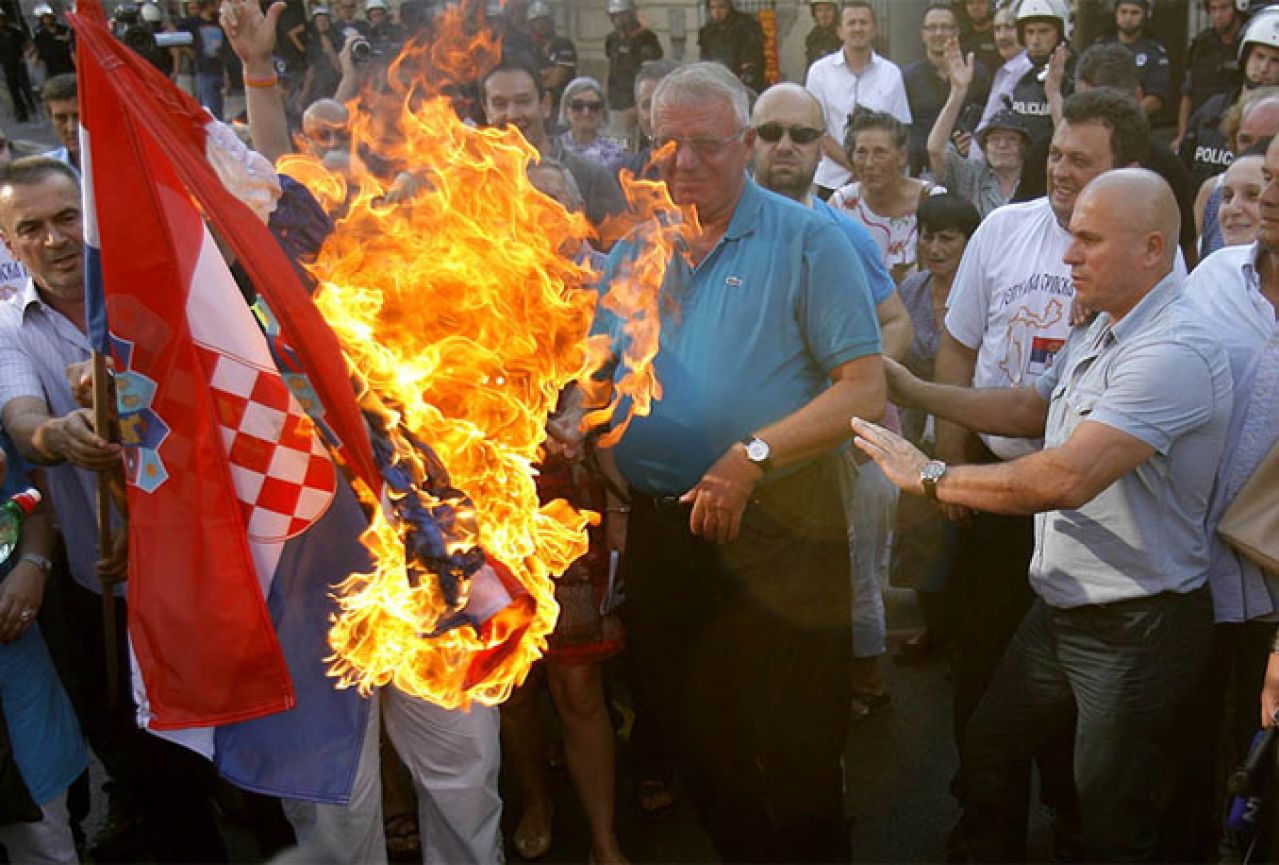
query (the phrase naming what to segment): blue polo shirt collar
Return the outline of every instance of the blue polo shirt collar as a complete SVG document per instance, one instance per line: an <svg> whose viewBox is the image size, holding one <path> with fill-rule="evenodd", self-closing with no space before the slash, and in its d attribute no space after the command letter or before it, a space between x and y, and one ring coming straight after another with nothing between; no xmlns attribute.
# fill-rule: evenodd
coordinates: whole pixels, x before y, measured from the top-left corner
<svg viewBox="0 0 1279 865"><path fill-rule="evenodd" d="M1174 273L1169 273L1118 322L1109 327L1109 332L1116 341L1122 341L1126 336L1139 331L1147 321L1157 314L1180 294L1181 282Z"/></svg>
<svg viewBox="0 0 1279 865"><path fill-rule="evenodd" d="M724 235L724 240L736 240L754 233L758 223L764 195L762 188L750 177L746 176L743 189L732 217Z"/></svg>

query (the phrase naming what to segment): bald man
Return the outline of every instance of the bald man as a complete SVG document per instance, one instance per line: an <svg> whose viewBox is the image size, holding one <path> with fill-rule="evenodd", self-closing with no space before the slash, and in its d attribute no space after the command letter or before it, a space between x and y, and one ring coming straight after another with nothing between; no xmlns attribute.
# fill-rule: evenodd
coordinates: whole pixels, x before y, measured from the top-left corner
<svg viewBox="0 0 1279 865"><path fill-rule="evenodd" d="M751 118L756 134L752 149L753 176L761 186L810 207L846 235L857 254L857 261L848 263L846 271L849 282L861 281L863 270L874 300L885 356L900 360L907 354L914 336L912 323L876 244L866 228L811 194L813 179L820 159L824 114L820 103L808 90L794 83L781 83L768 88L757 98ZM896 511L897 491L874 465L858 470L851 451L846 451L841 463L841 486L846 513L858 531L850 531L853 587L853 687L857 693L853 714L859 720L888 706L888 695L877 661L887 650L887 625L880 578Z"/></svg>
<svg viewBox="0 0 1279 865"><path fill-rule="evenodd" d="M1028 580L1036 595L967 728L963 747L970 808L982 830L969 837L975 861L1025 861L1025 793L1031 755L1058 729L1076 721L1074 768L1087 861L1147 861L1175 853L1160 847L1160 787L1183 755L1169 746L1180 712L1207 662L1211 639L1212 607L1206 584L1210 551L1204 523L1232 408L1231 375L1223 346L1181 294L1181 279L1173 270L1180 216L1171 190L1160 177L1143 169L1122 169L1099 175L1081 192L1069 221L1071 240L1065 256L1080 301L1102 312L1089 326L1076 328L1048 371L1030 388L973 389L920 382L898 367L889 371L891 397L899 404L917 406L978 431L1044 438L1044 450L1000 464L947 467L877 425L853 419L857 445L904 491L942 502L1006 514L1035 514L1036 543Z"/></svg>
<svg viewBox="0 0 1279 865"><path fill-rule="evenodd" d="M317 159L324 160L331 151L349 151L349 127L350 119L348 109L342 104L332 99L320 99L312 103L304 112L302 118L302 131L307 148Z"/></svg>

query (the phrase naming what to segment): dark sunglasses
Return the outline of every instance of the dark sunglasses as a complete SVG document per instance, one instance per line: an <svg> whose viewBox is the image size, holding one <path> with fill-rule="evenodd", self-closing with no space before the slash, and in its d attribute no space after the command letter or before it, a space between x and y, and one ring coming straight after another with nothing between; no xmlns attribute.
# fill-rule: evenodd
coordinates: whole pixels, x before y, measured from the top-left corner
<svg viewBox="0 0 1279 865"><path fill-rule="evenodd" d="M573 100L569 102L569 109L576 112L598 112L603 110L603 103L599 101Z"/></svg>
<svg viewBox="0 0 1279 865"><path fill-rule="evenodd" d="M759 138L768 143L775 143L781 140L783 134L788 134L794 143L800 145L809 144L819 139L825 134L823 130L800 126L787 127L777 123L765 123L754 128Z"/></svg>

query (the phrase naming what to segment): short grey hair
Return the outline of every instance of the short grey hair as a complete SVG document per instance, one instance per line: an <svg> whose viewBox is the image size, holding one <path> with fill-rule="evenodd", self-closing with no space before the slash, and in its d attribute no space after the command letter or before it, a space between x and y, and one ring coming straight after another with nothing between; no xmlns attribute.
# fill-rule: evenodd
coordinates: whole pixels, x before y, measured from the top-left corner
<svg viewBox="0 0 1279 865"><path fill-rule="evenodd" d="M694 104L715 100L722 100L731 106L741 129L749 125L750 109L750 99L748 91L739 79L725 66L716 62L699 62L681 66L662 79L654 93L653 99L654 113L659 105Z"/></svg>
<svg viewBox="0 0 1279 865"><path fill-rule="evenodd" d="M559 121L567 127L569 120L568 106L572 98L585 91L592 91L599 96L603 106L602 111L602 117L603 125L608 125L610 117L607 98L602 86L595 78L584 76L573 79L564 89L561 99Z"/></svg>
<svg viewBox="0 0 1279 865"><path fill-rule="evenodd" d="M536 162L530 162L528 168L529 172L544 171L552 171L560 175L567 191L574 204L573 209L580 210L584 205L584 198L576 181L571 171L563 162L550 157L546 157ZM536 183L532 184L537 187Z"/></svg>

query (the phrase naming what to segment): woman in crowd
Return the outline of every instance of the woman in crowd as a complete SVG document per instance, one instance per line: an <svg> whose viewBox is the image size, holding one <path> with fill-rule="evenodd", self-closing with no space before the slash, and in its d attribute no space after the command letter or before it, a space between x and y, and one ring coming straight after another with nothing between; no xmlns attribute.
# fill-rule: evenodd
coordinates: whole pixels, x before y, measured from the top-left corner
<svg viewBox="0 0 1279 865"><path fill-rule="evenodd" d="M856 180L833 193L828 204L864 225L873 237L895 282L899 284L916 267L917 225L916 213L923 199L947 190L930 182L909 177L904 173L908 162L908 127L890 115L859 106L849 118L845 146Z"/></svg>
<svg viewBox="0 0 1279 865"><path fill-rule="evenodd" d="M626 153L621 143L600 134L609 124L609 113L603 88L594 78L578 77L566 86L560 105L560 123L567 128L561 135L562 146L568 151L577 155L593 159L603 164L611 171L616 171L626 159Z"/></svg>
<svg viewBox="0 0 1279 865"><path fill-rule="evenodd" d="M1224 246L1246 245L1255 242L1260 226L1260 196L1265 183L1262 174L1264 159L1263 155L1245 155L1236 159L1224 175L1218 219Z"/></svg>
<svg viewBox="0 0 1279 865"><path fill-rule="evenodd" d="M932 381L950 291L964 250L982 218L970 202L955 194L943 194L927 198L918 208L918 261L921 269L905 277L898 290L911 318L915 335L904 365L916 376ZM904 641L896 658L900 662L909 663L922 658L946 640L943 601L953 527L936 509L919 497L903 496L899 503L892 569L892 584L916 590L926 626L923 632ZM932 417L915 409L905 409L901 411L903 434L930 454L934 444Z"/></svg>

